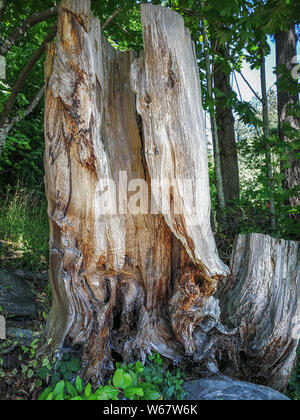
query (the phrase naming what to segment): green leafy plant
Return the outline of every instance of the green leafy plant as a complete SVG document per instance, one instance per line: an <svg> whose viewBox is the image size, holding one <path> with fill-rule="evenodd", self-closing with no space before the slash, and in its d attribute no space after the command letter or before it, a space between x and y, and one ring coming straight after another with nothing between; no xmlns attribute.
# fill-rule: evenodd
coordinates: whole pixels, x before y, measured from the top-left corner
<svg viewBox="0 0 300 420"><path fill-rule="evenodd" d="M85 388L80 377L77 375L74 385L68 381L64 380L57 383L54 388L50 387L46 388L43 392L39 397L38 400L79 400L118 400L119 389L115 388L110 385L104 387L100 387L95 393L92 393L92 388L89 383Z"/></svg>
<svg viewBox="0 0 300 420"><path fill-rule="evenodd" d="M49 363L48 359L38 354L38 349L40 346L40 340L39 335L31 341L30 345L25 345L21 344L25 341L22 332L15 340L7 339L0 345L0 377L4 377L7 375L11 377L14 377L18 375L23 377L25 381L30 380L31 384L30 389L39 389L43 385L43 381L37 375L38 369L45 364L45 359ZM18 361L16 367L12 370L4 369L4 360L5 354L8 354L16 350L19 352L17 357Z"/></svg>
<svg viewBox="0 0 300 420"><path fill-rule="evenodd" d="M44 359L43 365L37 372L37 376L43 380L45 380L50 377L52 386L56 386L61 380L72 381L73 377L80 369L80 360L77 358L71 358L70 353L63 353L62 357L56 360L52 368L48 359Z"/></svg>
<svg viewBox="0 0 300 420"><path fill-rule="evenodd" d="M145 367L145 379L149 380L153 374L152 381L158 384L161 390L164 400L180 400L184 399L185 393L183 389L182 385L186 377L179 368L172 367L171 369L163 369L163 362L161 356L158 354L154 354L148 357Z"/></svg>
<svg viewBox="0 0 300 420"><path fill-rule="evenodd" d="M146 381L144 374L144 368L141 362L138 361L134 364L130 364L128 365L117 363L117 368L114 374L113 379L113 385L119 388L124 395L125 398L132 400L155 400L162 399L162 395L158 386L152 381Z"/></svg>
<svg viewBox="0 0 300 420"><path fill-rule="evenodd" d="M139 360L134 364L125 364L117 363L112 379L107 385L98 388L93 394L91 384L84 385L79 375L71 382L64 379L45 389L38 400L117 400L121 399L136 400L154 400L183 399L185 394L182 385L185 376L177 369L172 372L163 368L163 361L158 353L147 357L148 358L144 366ZM70 363L70 361L65 360L61 363Z"/></svg>

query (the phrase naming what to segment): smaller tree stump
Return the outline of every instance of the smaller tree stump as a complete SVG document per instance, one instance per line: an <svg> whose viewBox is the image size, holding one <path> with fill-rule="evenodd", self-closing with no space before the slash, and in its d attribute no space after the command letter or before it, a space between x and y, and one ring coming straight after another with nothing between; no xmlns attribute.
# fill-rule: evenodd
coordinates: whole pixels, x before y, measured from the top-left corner
<svg viewBox="0 0 300 420"><path fill-rule="evenodd" d="M260 234L246 235L239 235L232 258L231 267L233 285L227 294L223 293L221 300L222 315L224 324L231 328L239 327L240 343L237 356L238 366L231 365L227 372L244 379L266 385L280 391L285 390L294 366L300 335L300 248L298 242L279 240Z"/></svg>

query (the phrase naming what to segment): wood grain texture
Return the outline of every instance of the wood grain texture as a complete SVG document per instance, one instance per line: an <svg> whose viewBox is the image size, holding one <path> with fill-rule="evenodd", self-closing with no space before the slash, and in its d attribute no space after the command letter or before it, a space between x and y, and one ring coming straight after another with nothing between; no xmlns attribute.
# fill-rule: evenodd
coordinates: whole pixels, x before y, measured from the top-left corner
<svg viewBox="0 0 300 420"><path fill-rule="evenodd" d="M171 212L164 215L166 222L174 234L184 245L190 257L194 263L204 264L210 276L228 274L228 269L219 259L210 224L211 203L209 186L207 148L200 84L194 48L189 31L185 28L183 18L177 13L162 7L142 4L142 21L145 53L132 66L132 83L137 96L137 110L142 117L145 140L145 154L150 176L154 179L173 181L173 194L182 204L182 214L178 215ZM194 218L188 213L194 198L181 180L192 180L196 195L195 205L197 210ZM163 212L162 203L157 203L159 210Z"/></svg>
<svg viewBox="0 0 300 420"><path fill-rule="evenodd" d="M69 345L82 348L86 376L96 382L104 378L111 368L112 352L120 353L126 361L134 356L142 359L153 349L168 357L176 359L184 355L187 346L182 346L174 339L168 305L174 289L172 261L173 232L180 238L180 247L191 253L193 270L199 271L209 286L202 293L198 303L202 304L214 293L217 277L212 279L207 271L221 277L227 269L214 254L216 250L209 224L209 205L208 176L204 179L203 202L204 215L198 222L203 224L203 235L207 228L207 243L200 243L200 232L195 246L184 218L178 220L176 228L161 214L137 214L128 212L125 204L124 211L106 215L101 212L106 190L119 183L119 172L127 173L128 180L143 179L150 190L151 180L140 120L136 112L136 100L132 90L129 72L136 57L135 53L115 51L102 36L99 21L91 15L88 1L65 1L61 3L56 44L49 47L45 68L46 81L45 152L46 183L51 227L50 258L53 307L48 326L48 336L52 338L53 348ZM172 154L165 154L164 164L171 167L178 160L182 169L190 167L188 162L196 160L192 153L199 153L196 147L205 148L203 132L199 130L198 144L190 148L188 142ZM192 71L196 78L196 66L189 38ZM205 152L199 166L207 170L207 156ZM194 116L196 126L198 118L202 118L200 103ZM169 24L168 15L160 17L161 25ZM184 175L191 176L197 173L194 169ZM184 329L191 321L187 317ZM173 115L175 125L179 116ZM184 262L191 261L186 254ZM208 255L208 262L201 259ZM183 43L187 37L183 31ZM207 262L211 270L205 269ZM182 153L190 149L186 156ZM200 248L205 249L202 256Z"/></svg>

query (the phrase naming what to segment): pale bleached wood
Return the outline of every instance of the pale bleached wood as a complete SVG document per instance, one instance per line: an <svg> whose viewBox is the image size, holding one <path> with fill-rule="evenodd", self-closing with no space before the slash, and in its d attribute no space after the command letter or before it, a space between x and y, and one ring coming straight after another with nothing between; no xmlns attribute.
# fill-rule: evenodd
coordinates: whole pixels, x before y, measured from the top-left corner
<svg viewBox="0 0 300 420"><path fill-rule="evenodd" d="M180 350L174 344L164 316L171 288L171 232L161 215L102 215L100 211L107 178L118 181L119 171L127 171L129 179L140 178L149 182L147 168L143 165L142 144L135 109L135 102L130 83L129 72L135 54L115 52L101 36L99 21L89 16L88 30L78 20L76 14L62 2L55 51L50 47L45 68L46 78L45 155L46 181L51 229L50 278L53 296L53 306L49 321L47 334L52 340L53 350L68 345L82 347L85 376L96 381L103 378L111 370L111 351L118 351L125 359L134 355L142 359L152 348L174 359Z"/></svg>
<svg viewBox="0 0 300 420"><path fill-rule="evenodd" d="M200 83L194 48L189 31L185 28L183 17L167 8L150 5L143 5L141 10L145 53L132 66L132 85L137 94L137 110L142 117L145 140L145 153L151 179L174 180L174 198L179 197L183 203L181 215L171 214L164 214L166 222L174 234L184 245L194 263L204 264L210 277L228 274L228 269L219 259L210 224L211 204L209 186L207 149ZM192 180L196 193L195 203L197 210L196 217L192 218L189 212L193 199L191 192L179 181ZM162 213L163 209L158 202L157 205Z"/></svg>
<svg viewBox="0 0 300 420"><path fill-rule="evenodd" d="M210 223L211 207L208 172L207 145L204 124L200 83L194 48L189 31L185 28L183 17L169 9L151 5L142 5L141 12L145 52L133 63L131 74L132 85L137 97L137 111L142 116L143 126L145 156L151 180L164 180L172 183L173 189L170 196L167 191L162 191L160 196L154 196L156 205L172 232L184 247L181 257L182 261L178 274L174 274L175 280L174 295L170 303L171 321L177 339L184 347L186 354L192 355L195 350L193 335L195 329L205 317L205 306L212 300L217 308L218 304L212 297L217 288L218 279L229 273L228 269L219 258ZM180 214L176 214L176 207L172 208L173 203L179 203ZM193 204L196 208L195 216L190 213ZM189 186L184 185L185 180L192 181Z"/></svg>

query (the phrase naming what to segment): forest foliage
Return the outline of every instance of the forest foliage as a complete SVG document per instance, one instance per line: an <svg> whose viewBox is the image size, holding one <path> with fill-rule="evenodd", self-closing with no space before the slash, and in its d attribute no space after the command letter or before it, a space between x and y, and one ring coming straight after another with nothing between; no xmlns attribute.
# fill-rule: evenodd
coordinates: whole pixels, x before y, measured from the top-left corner
<svg viewBox="0 0 300 420"><path fill-rule="evenodd" d="M152 2L173 9L182 14L195 42L203 93L203 103L205 111L215 115L216 103L227 109L231 109L235 118L235 138L240 170L240 199L225 208L223 213L232 213L239 221L239 231L246 232L260 231L289 239L299 239L299 218L292 218L291 214L299 214L299 207L292 208L286 204L291 194L297 194L297 191L288 191L283 186L283 165L289 165L290 152L299 157L299 133L290 129L291 142L282 142L278 135L278 123L276 114L277 104L275 89L268 91L269 111L271 118L271 132L268 138L264 137L263 128L262 105L258 93L254 92L253 101L248 103L232 89L229 95L214 87L212 97L208 91L206 74L205 49L207 47L212 66L221 66L223 72L232 78L243 71L243 63L248 62L253 69L259 69L261 54L269 55L272 38L277 31L287 31L292 24L297 25L297 18L300 14L298 2L290 0L246 1L232 0L217 1L171 0ZM8 134L0 161L0 189L3 197L7 196L7 188L14 190L21 183L25 188L44 190L43 167L43 100L39 103L32 113L23 119L25 111L43 84L43 54L30 71L17 95L16 103L10 113L11 118L18 114L21 119ZM92 0L94 11L102 23L106 23L104 33L115 48L141 50L143 46L140 18L140 2L128 0L121 3L114 0ZM51 17L32 26L11 48L5 56L7 67L7 78L1 81L0 110L2 111L25 65L42 43L50 29L55 23L57 17ZM2 42L12 34L28 17L54 6L54 1L8 1L0 24ZM292 80L290 72L286 71L277 88L299 94L299 85ZM211 186L214 210L218 210L218 192L215 185L215 169L212 147L209 147L211 168ZM270 200L275 201L276 230L272 229L270 222ZM272 180L269 182L265 157L266 148L270 151L272 171ZM216 230L221 234L226 232L226 220L218 217ZM202 28L206 28L210 44L205 45ZM299 108L292 111L299 117ZM273 71L282 72L282 67Z"/></svg>

